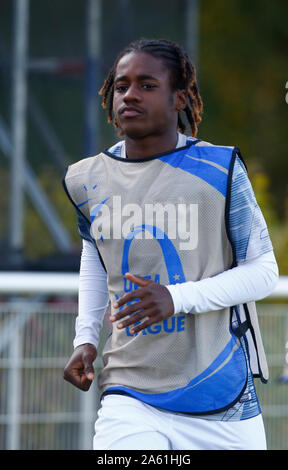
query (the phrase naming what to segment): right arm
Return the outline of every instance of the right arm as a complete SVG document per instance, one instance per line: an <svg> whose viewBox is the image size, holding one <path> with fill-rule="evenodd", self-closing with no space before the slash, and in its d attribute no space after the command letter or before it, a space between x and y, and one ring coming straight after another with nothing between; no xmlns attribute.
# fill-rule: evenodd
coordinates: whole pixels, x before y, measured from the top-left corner
<svg viewBox="0 0 288 470"><path fill-rule="evenodd" d="M93 243L87 239L83 239L83 247L81 257L79 280L78 307L78 313L75 326L76 333L73 344L75 349L64 370L64 379L84 391L88 390L94 378L94 372L93 363L97 356L97 349L99 342L99 337L103 322L104 317L109 301L106 272L102 264L97 250Z"/></svg>
<svg viewBox="0 0 288 470"><path fill-rule="evenodd" d="M78 315L76 319L75 329L76 333L73 343L74 348L85 343L89 343L93 345L97 348L99 343L99 337L103 322L104 317L109 301L107 282L107 274L102 264L96 246L91 242L83 239L83 245L81 257L79 277L78 306Z"/></svg>

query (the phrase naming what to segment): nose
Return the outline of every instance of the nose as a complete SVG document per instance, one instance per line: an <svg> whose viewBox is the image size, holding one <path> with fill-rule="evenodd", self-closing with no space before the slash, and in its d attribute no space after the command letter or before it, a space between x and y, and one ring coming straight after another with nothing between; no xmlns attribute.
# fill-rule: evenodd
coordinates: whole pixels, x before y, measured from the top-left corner
<svg viewBox="0 0 288 470"><path fill-rule="evenodd" d="M139 89L137 85L138 84L130 84L130 85L127 89L123 97L124 101L140 101L141 99L141 97L139 93Z"/></svg>

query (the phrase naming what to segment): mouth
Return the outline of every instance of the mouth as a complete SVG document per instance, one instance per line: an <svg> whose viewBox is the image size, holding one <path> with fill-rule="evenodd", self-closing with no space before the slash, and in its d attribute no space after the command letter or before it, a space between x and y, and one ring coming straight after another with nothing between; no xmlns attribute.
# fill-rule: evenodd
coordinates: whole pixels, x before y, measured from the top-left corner
<svg viewBox="0 0 288 470"><path fill-rule="evenodd" d="M130 106L125 106L124 108L120 110L120 115L124 117L135 117L143 113L143 111L138 108Z"/></svg>

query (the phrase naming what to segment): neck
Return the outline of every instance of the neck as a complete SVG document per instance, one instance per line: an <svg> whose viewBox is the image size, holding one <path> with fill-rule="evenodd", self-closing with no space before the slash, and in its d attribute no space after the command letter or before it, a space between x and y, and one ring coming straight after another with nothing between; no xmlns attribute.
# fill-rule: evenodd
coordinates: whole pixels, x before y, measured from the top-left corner
<svg viewBox="0 0 288 470"><path fill-rule="evenodd" d="M171 133L162 137L158 135L145 137L137 139L133 139L125 135L126 153L127 158L131 158L135 159L144 158L149 156L158 154L166 152L175 149L177 145L178 137L177 130L175 133Z"/></svg>

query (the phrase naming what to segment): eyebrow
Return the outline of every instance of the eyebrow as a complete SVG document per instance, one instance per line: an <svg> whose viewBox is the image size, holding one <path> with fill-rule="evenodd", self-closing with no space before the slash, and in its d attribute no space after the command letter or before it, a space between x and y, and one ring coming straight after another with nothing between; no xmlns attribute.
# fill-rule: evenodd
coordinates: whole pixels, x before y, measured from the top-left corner
<svg viewBox="0 0 288 470"><path fill-rule="evenodd" d="M136 77L140 80L151 79L156 81L160 81L157 78L150 75L144 74L143 74ZM117 77L114 81L114 83L117 83L121 81L127 81L130 79L126 76L125 75Z"/></svg>

